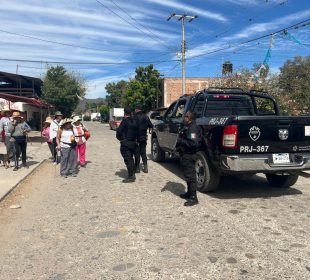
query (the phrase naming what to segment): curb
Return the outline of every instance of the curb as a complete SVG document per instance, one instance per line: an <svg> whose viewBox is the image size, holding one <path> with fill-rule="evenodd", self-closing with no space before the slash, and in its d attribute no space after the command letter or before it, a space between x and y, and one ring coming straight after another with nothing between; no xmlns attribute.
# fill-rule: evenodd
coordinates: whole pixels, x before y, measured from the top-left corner
<svg viewBox="0 0 310 280"><path fill-rule="evenodd" d="M21 179L13 186L1 197L0 198L0 202L1 202L16 188L26 179L39 167L46 161L48 160L46 159L43 160L35 167L24 177Z"/></svg>

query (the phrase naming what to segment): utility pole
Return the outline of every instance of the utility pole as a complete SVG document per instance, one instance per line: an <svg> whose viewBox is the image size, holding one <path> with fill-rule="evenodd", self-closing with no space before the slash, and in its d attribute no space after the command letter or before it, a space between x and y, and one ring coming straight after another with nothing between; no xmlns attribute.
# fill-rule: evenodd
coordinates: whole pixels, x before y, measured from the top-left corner
<svg viewBox="0 0 310 280"><path fill-rule="evenodd" d="M181 48L182 58L182 94L184 95L186 92L186 82L185 78L186 74L186 51L185 32L185 20L188 20L186 21L191 22L199 16L191 16L184 14L182 15L178 15L174 13L173 13L168 17L167 21L168 21L173 17L177 18L178 20L182 22L182 44Z"/></svg>

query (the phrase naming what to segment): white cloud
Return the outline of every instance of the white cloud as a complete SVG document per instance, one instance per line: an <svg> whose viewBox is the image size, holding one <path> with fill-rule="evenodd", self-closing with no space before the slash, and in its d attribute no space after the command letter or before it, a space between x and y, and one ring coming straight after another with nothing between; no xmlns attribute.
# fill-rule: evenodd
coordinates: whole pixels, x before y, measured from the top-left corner
<svg viewBox="0 0 310 280"><path fill-rule="evenodd" d="M145 0L148 2L168 7L173 8L173 12L176 10L181 11L185 13L189 12L199 16L218 21L225 22L229 20L224 16L222 14L218 13L211 12L207 10L194 7L195 6L187 5L183 4L173 0L164 0L166 1L158 0Z"/></svg>
<svg viewBox="0 0 310 280"><path fill-rule="evenodd" d="M128 80L135 74L131 73L126 73L128 74L108 76L101 78L94 79L89 81L87 85L88 91L87 89L86 98L88 98L93 99L101 97L105 97L107 93L106 92L105 87L107 83L117 82L121 80L129 81Z"/></svg>

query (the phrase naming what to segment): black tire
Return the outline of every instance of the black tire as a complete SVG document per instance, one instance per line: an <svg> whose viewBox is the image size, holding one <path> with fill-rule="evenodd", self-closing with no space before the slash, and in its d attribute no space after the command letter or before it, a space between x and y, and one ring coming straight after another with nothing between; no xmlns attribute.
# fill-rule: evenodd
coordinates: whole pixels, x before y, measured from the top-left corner
<svg viewBox="0 0 310 280"><path fill-rule="evenodd" d="M266 176L266 178L269 184L275 187L282 188L287 188L293 185L297 182L299 176L291 174L292 175L283 175L269 174L265 174Z"/></svg>
<svg viewBox="0 0 310 280"><path fill-rule="evenodd" d="M197 190L204 193L214 191L218 188L220 180L220 176L213 171L210 167L206 158L203 152L198 152L197 155L197 159L195 164L197 180Z"/></svg>
<svg viewBox="0 0 310 280"><path fill-rule="evenodd" d="M157 138L152 138L151 149L152 160L156 162L161 162L165 160L165 153L160 147Z"/></svg>

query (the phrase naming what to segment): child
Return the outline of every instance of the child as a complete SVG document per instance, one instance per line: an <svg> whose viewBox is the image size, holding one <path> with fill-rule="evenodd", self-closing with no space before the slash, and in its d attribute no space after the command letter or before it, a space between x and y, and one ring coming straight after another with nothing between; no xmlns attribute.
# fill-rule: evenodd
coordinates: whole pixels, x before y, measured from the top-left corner
<svg viewBox="0 0 310 280"><path fill-rule="evenodd" d="M46 139L48 146L51 152L53 158L54 153L53 152L53 146L52 139L50 137L50 126L52 122L52 118L51 117L47 117L44 123L44 127L42 132L42 136Z"/></svg>

